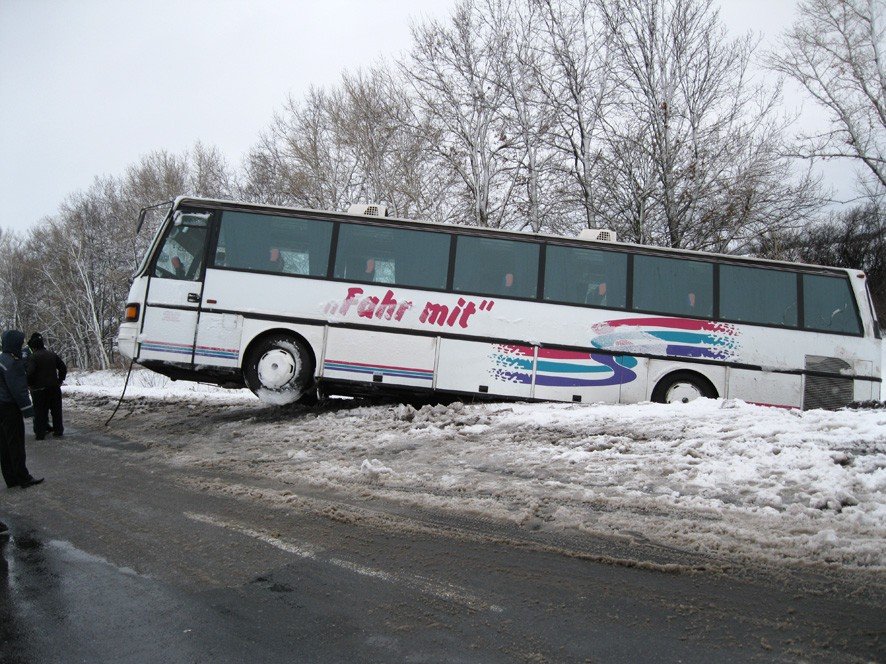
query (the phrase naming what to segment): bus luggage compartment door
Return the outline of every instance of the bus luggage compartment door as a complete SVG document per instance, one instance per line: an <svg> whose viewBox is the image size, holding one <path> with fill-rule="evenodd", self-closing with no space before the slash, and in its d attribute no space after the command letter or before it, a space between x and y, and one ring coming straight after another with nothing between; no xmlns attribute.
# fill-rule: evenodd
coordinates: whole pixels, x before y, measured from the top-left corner
<svg viewBox="0 0 886 664"><path fill-rule="evenodd" d="M635 374L630 368L636 365L635 359L584 351L561 350L539 347L537 353L534 398L540 399L586 403L615 403L619 401L621 383L634 379Z"/></svg>
<svg viewBox="0 0 886 664"><path fill-rule="evenodd" d="M327 379L377 383L384 385L408 386L430 390L433 385L436 338L381 332L373 332L331 327L328 332L324 357L322 376Z"/></svg>
<svg viewBox="0 0 886 664"><path fill-rule="evenodd" d="M799 408L802 402L802 376L795 374L783 373L761 370L751 370L736 368L728 368L727 397L733 399L739 399L753 404L788 408Z"/></svg>
<svg viewBox="0 0 886 664"><path fill-rule="evenodd" d="M437 374L436 388L448 391L527 398L531 398L532 384L534 369L534 349L532 345L500 344L449 339L441 340Z"/></svg>

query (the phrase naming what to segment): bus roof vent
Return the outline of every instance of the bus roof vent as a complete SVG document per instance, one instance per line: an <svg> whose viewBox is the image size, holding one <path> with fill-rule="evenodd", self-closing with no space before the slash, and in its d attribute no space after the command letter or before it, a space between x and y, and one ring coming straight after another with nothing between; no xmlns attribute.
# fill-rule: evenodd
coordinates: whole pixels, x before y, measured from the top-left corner
<svg viewBox="0 0 886 664"><path fill-rule="evenodd" d="M353 204L349 206L347 213L351 215L369 216L380 217L388 217L388 210L386 206L378 204Z"/></svg>
<svg viewBox="0 0 886 664"><path fill-rule="evenodd" d="M608 229L582 229L577 237L582 240L598 241L603 242L616 242L616 232Z"/></svg>

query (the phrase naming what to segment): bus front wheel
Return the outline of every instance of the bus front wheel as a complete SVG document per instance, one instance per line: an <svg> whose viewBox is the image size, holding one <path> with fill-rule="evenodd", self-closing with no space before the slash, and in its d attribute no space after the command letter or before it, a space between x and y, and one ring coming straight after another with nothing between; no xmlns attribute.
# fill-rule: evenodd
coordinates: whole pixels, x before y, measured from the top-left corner
<svg viewBox="0 0 886 664"><path fill-rule="evenodd" d="M717 391L708 380L699 374L686 371L672 373L662 379L656 386L652 394L652 401L658 403L686 403L698 398L717 398Z"/></svg>
<svg viewBox="0 0 886 664"><path fill-rule="evenodd" d="M279 405L284 405L296 402L308 393L312 377L312 369L311 356L302 342L291 336L281 334L270 336L260 340L250 349L244 369L244 376L248 387L264 402Z"/></svg>

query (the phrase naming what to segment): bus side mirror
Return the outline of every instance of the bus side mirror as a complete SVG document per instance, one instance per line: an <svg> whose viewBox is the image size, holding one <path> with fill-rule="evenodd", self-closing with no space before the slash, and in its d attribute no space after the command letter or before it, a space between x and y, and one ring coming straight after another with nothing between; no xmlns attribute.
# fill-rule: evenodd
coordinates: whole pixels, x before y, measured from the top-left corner
<svg viewBox="0 0 886 664"><path fill-rule="evenodd" d="M142 208L140 211L136 231L137 236L140 231L146 218L147 208Z"/></svg>

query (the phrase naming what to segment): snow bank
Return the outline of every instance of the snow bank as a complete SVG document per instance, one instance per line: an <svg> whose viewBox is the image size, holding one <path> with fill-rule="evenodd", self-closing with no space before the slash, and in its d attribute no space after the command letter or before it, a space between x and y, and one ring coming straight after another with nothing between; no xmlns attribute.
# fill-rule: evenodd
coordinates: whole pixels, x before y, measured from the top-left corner
<svg viewBox="0 0 886 664"><path fill-rule="evenodd" d="M563 529L623 536L695 552L779 561L800 561L856 567L886 568L886 411L794 411L753 406L734 400L699 400L688 404L658 405L499 404L434 406L416 410L408 406L338 407L264 417L247 422L225 420L215 436L195 435L174 455L176 464L229 467L243 473L269 475L286 482L310 484L417 505L507 519L530 528ZM242 408L247 399L268 413L249 392L173 383L131 386L131 396L203 402ZM69 393L118 395L123 379L93 374L77 378Z"/></svg>
<svg viewBox="0 0 886 664"><path fill-rule="evenodd" d="M187 381L174 381L162 375L143 369L132 370L126 392L126 398L135 397L171 401L183 399L229 402L255 401L255 397L248 389L232 390L214 385ZM118 398L123 390L126 373L113 370L88 372L78 371L69 372L63 389L66 395L103 396Z"/></svg>

